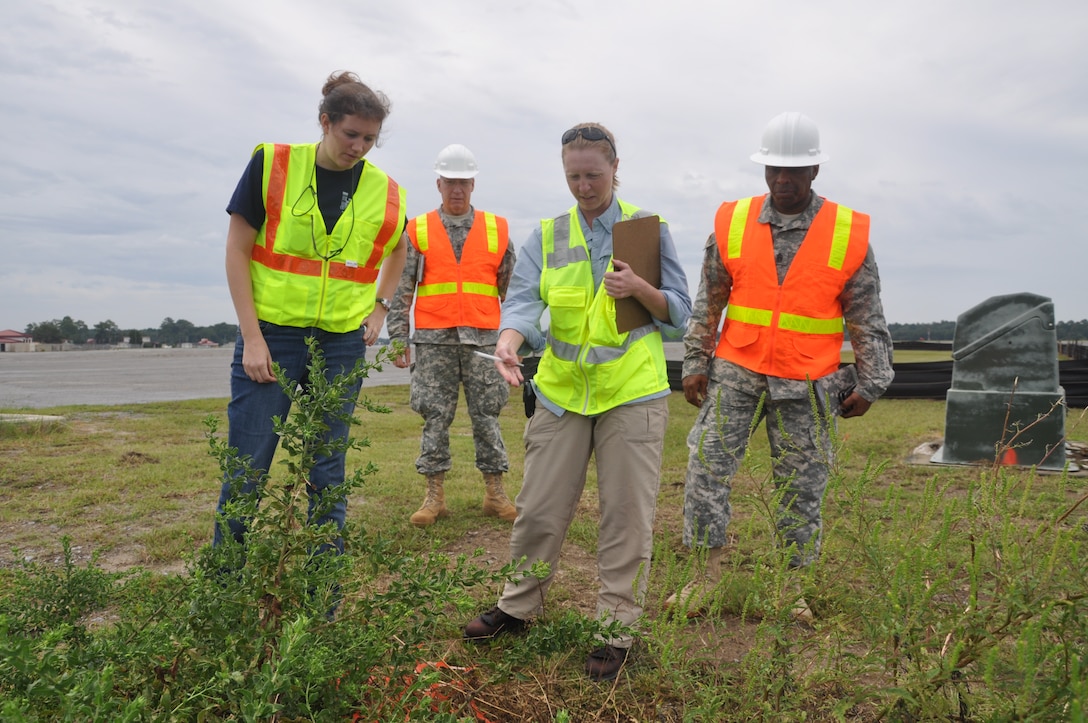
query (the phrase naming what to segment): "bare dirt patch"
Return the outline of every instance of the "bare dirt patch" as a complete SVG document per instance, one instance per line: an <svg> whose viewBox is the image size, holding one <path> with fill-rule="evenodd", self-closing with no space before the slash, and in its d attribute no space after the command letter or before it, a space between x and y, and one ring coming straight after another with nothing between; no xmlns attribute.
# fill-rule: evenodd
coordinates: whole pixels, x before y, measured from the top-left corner
<svg viewBox="0 0 1088 723"><path fill-rule="evenodd" d="M137 466L145 464L159 464L160 460L156 457L135 451L130 451L123 454L119 460L119 464L125 466Z"/></svg>

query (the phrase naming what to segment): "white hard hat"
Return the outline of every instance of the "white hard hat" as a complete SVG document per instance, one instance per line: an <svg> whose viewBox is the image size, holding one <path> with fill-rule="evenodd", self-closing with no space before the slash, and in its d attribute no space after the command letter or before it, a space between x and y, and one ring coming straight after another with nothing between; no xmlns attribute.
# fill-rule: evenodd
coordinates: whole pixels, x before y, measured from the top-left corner
<svg viewBox="0 0 1088 723"><path fill-rule="evenodd" d="M478 165L472 152L462 144L451 144L440 151L437 157L434 168L436 173L442 177L454 179L463 179L474 178L478 173Z"/></svg>
<svg viewBox="0 0 1088 723"><path fill-rule="evenodd" d="M804 167L818 165L829 160L829 156L821 151L818 128L812 119L800 112L785 112L772 119L764 130L760 150L751 156L751 160L767 166L784 167Z"/></svg>

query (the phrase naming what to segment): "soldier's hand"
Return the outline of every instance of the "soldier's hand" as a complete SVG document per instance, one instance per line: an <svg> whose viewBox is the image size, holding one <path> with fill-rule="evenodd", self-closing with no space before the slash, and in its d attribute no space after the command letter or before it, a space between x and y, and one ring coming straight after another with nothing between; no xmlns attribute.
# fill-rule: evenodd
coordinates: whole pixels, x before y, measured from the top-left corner
<svg viewBox="0 0 1088 723"><path fill-rule="evenodd" d="M842 418L858 417L863 416L873 404L856 392L852 392L840 405L840 410Z"/></svg>
<svg viewBox="0 0 1088 723"><path fill-rule="evenodd" d="M398 368L409 368L411 363L411 352L410 347L406 344L402 353L393 360L394 366Z"/></svg>
<svg viewBox="0 0 1088 723"><path fill-rule="evenodd" d="M683 378L682 382L685 398L690 404L697 407L701 407L706 397L708 385L708 379L707 375L690 375Z"/></svg>

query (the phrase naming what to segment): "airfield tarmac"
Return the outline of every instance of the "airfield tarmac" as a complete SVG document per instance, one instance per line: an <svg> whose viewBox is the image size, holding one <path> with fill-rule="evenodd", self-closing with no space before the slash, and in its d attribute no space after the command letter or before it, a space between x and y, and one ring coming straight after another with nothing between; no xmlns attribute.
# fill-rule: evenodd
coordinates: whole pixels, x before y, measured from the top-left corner
<svg viewBox="0 0 1088 723"><path fill-rule="evenodd" d="M0 353L0 409L12 411L70 405L108 405L210 398L226 398L230 396L229 380L233 348L131 349L84 351ZM372 370L363 385L409 384L410 372L386 363L382 371ZM373 358L373 351L368 349L368 358Z"/></svg>

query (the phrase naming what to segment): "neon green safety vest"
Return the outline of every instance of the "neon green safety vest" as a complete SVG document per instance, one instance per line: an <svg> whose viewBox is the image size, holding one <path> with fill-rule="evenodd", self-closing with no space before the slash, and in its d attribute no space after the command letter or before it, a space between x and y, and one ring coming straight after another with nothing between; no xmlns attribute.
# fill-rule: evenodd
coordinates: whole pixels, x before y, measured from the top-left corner
<svg viewBox="0 0 1088 723"><path fill-rule="evenodd" d="M550 317L547 345L532 381L545 397L564 409L584 415L596 415L637 399L667 390L669 385L661 333L656 324L651 323L624 333L617 332L615 302L602 288L595 289L588 247L574 205L566 215L542 221L543 267L540 280L540 295L548 306ZM619 200L623 220L653 215Z"/></svg>
<svg viewBox="0 0 1088 723"><path fill-rule="evenodd" d="M329 235L319 208L314 183L316 144L264 144L264 167L263 188L267 218L257 235L250 260L253 294L258 318L278 325L298 327L315 327L338 334L357 330L376 304L376 287L380 266L399 240L403 230L406 205L405 190L372 163L365 163L355 192L348 207Z"/></svg>

